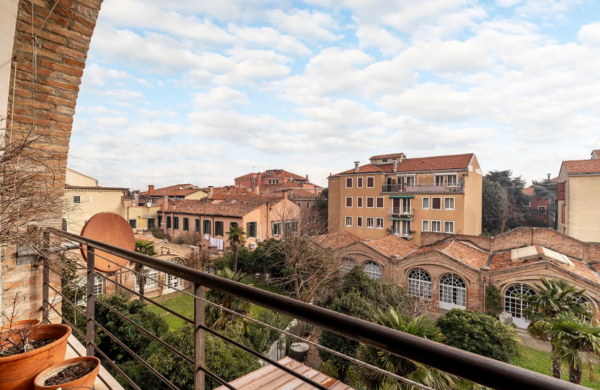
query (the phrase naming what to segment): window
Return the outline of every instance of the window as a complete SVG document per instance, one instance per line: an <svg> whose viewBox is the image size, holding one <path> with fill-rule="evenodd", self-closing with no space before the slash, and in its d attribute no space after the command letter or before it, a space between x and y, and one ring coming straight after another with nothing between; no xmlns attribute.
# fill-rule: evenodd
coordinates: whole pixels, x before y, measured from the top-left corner
<svg viewBox="0 0 600 390"><path fill-rule="evenodd" d="M368 177L367 180L367 188L374 188L374 177Z"/></svg>
<svg viewBox="0 0 600 390"><path fill-rule="evenodd" d="M211 235L211 221L209 220L204 220L203 223L203 232L206 236L206 234Z"/></svg>
<svg viewBox="0 0 600 390"><path fill-rule="evenodd" d="M352 217L350 216L346 216L345 219L345 226L348 227L352 227Z"/></svg>
<svg viewBox="0 0 600 390"><path fill-rule="evenodd" d="M379 208L383 208L384 206L384 198L382 197L377 197L376 200L376 207Z"/></svg>
<svg viewBox="0 0 600 390"><path fill-rule="evenodd" d="M349 178L346 178L346 188L352 188L353 180L350 176Z"/></svg>
<svg viewBox="0 0 600 390"><path fill-rule="evenodd" d="M505 305L505 311L511 314L515 320L515 323L518 327L520 322L527 323L528 325L528 321L524 320L524 311L528 308L528 304L521 299L522 295L536 295L535 291L530 287L526 285L522 284L516 284L509 287L506 292L504 297Z"/></svg>
<svg viewBox="0 0 600 390"><path fill-rule="evenodd" d="M251 183L253 184L251 184L253 188L255 185L255 180L251 180L253 181Z"/></svg>
<svg viewBox="0 0 600 390"><path fill-rule="evenodd" d="M163 219L162 215L158 215L158 228L160 229L162 226L162 217Z"/></svg>
<svg viewBox="0 0 600 390"><path fill-rule="evenodd" d="M285 236L287 236L298 231L299 223L298 221L293 221L291 222L285 222L285 224L283 226L284 231L283 232Z"/></svg>
<svg viewBox="0 0 600 390"><path fill-rule="evenodd" d="M255 222L248 222L247 225L246 234L247 232L247 237L252 238L256 238L257 236L257 223Z"/></svg>
<svg viewBox="0 0 600 390"><path fill-rule="evenodd" d="M409 186L415 186L415 176L405 176L403 177L404 183L404 185Z"/></svg>
<svg viewBox="0 0 600 390"><path fill-rule="evenodd" d="M189 231L189 218L185 217L183 219L183 230L185 231Z"/></svg>
<svg viewBox="0 0 600 390"><path fill-rule="evenodd" d="M73 199L73 203L78 204L82 203L81 200L81 196L74 196Z"/></svg>
<svg viewBox="0 0 600 390"><path fill-rule="evenodd" d="M170 229L172 225L171 222L171 218L169 215L167 218L167 229Z"/></svg>
<svg viewBox="0 0 600 390"><path fill-rule="evenodd" d="M207 265L205 269L206 271L206 273L211 274L213 273L212 268L210 265Z"/></svg>
<svg viewBox="0 0 600 390"><path fill-rule="evenodd" d="M363 179L362 177L358 177L357 180L357 188L363 188Z"/></svg>
<svg viewBox="0 0 600 390"><path fill-rule="evenodd" d="M151 229L155 228L156 220L157 219L151 218L150 217L147 221L148 227L148 229Z"/></svg>
<svg viewBox="0 0 600 390"><path fill-rule="evenodd" d="M447 233L454 233L454 222L452 221L445 221L444 224L444 232Z"/></svg>
<svg viewBox="0 0 600 390"><path fill-rule="evenodd" d="M422 201L422 209L424 210L428 210L430 206L429 207L430 201L430 199L428 198L423 198Z"/></svg>
<svg viewBox="0 0 600 390"><path fill-rule="evenodd" d="M297 204L300 208L301 206L301 202L297 202Z"/></svg>
<svg viewBox="0 0 600 390"><path fill-rule="evenodd" d="M194 229L195 227L195 232L200 232L200 219L195 219L195 224Z"/></svg>
<svg viewBox="0 0 600 390"><path fill-rule="evenodd" d="M522 205L527 208L531 207L531 202L529 201L523 201Z"/></svg>
<svg viewBox="0 0 600 390"><path fill-rule="evenodd" d="M179 229L179 217L173 217L173 221L174 229L177 230Z"/></svg>
<svg viewBox="0 0 600 390"><path fill-rule="evenodd" d="M447 210L454 210L455 208L455 199L453 198L444 198L444 209Z"/></svg>
<svg viewBox="0 0 600 390"><path fill-rule="evenodd" d="M223 228L224 230L223 222L221 221L215 221L215 236L223 236L224 234Z"/></svg>
<svg viewBox="0 0 600 390"><path fill-rule="evenodd" d="M362 228L363 226L363 217L359 217L361 216L357 217L357 227Z"/></svg>
<svg viewBox="0 0 600 390"><path fill-rule="evenodd" d="M430 275L424 270L420 269L414 269L409 273L408 280L408 290L409 294L415 296L430 299L432 298L432 283Z"/></svg>
<svg viewBox="0 0 600 390"><path fill-rule="evenodd" d="M273 236L277 236L281 235L281 223L277 222L279 223L273 223L272 226L272 234Z"/></svg>
<svg viewBox="0 0 600 390"><path fill-rule="evenodd" d="M412 236L411 227L411 221L401 221L402 223L402 236L405 237L410 237Z"/></svg>
<svg viewBox="0 0 600 390"><path fill-rule="evenodd" d="M306 209L310 209L310 202L307 201L306 204Z"/></svg>
<svg viewBox="0 0 600 390"><path fill-rule="evenodd" d="M238 223L236 222L230 222L230 228L233 227L238 227Z"/></svg>
<svg viewBox="0 0 600 390"><path fill-rule="evenodd" d="M97 296L104 294L104 291L103 278L97 275L95 275L94 280L94 295Z"/></svg>
<svg viewBox="0 0 600 390"><path fill-rule="evenodd" d="M440 308L449 310L455 308L466 309L466 284L462 278L454 274L445 274L440 280Z"/></svg>
<svg viewBox="0 0 600 390"><path fill-rule="evenodd" d="M367 217L366 220L366 227L369 228L373 228L374 226L374 218L372 217Z"/></svg>
<svg viewBox="0 0 600 390"><path fill-rule="evenodd" d="M62 220L61 230L67 232L68 230L68 222L64 217Z"/></svg>
<svg viewBox="0 0 600 390"><path fill-rule="evenodd" d="M384 219L379 217L377 217L376 220L376 228L379 229L383 229L384 227Z"/></svg>
<svg viewBox="0 0 600 390"><path fill-rule="evenodd" d="M135 219L130 219L129 222L130 225L134 230L137 226L137 220Z"/></svg>
<svg viewBox="0 0 600 390"><path fill-rule="evenodd" d="M355 265L355 262L349 259L344 259L342 263L341 273L343 277L345 275L353 269Z"/></svg>
<svg viewBox="0 0 600 390"><path fill-rule="evenodd" d="M444 176L442 175L436 175L434 185L437 186L444 186Z"/></svg>
<svg viewBox="0 0 600 390"><path fill-rule="evenodd" d="M362 208L363 206L363 198L361 197L357 197L357 208Z"/></svg>
<svg viewBox="0 0 600 390"><path fill-rule="evenodd" d="M346 197L346 206L347 208L351 208L352 206L352 197Z"/></svg>
<svg viewBox="0 0 600 390"><path fill-rule="evenodd" d="M431 209L434 210L441 210L441 198L437 198L433 197L432 199L431 197Z"/></svg>
<svg viewBox="0 0 600 390"><path fill-rule="evenodd" d="M157 283L156 279L158 278L158 273L156 270L149 268L144 267L143 272L146 277L145 289L146 293L149 289L157 287ZM139 291L139 287L137 275L134 275L135 285L135 291Z"/></svg>
<svg viewBox="0 0 600 390"><path fill-rule="evenodd" d="M382 279L382 268L376 263L371 261L364 264L363 269L364 272L372 279Z"/></svg>
<svg viewBox="0 0 600 390"><path fill-rule="evenodd" d="M183 279L179 278L179 277L167 274L166 275L166 290L173 290L178 289L183 286ZM170 262L175 264L182 265L183 265L182 261L176 258L170 261Z"/></svg>
<svg viewBox="0 0 600 390"><path fill-rule="evenodd" d="M538 212L541 214L546 214L546 207L544 206L539 206L538 208Z"/></svg>
<svg viewBox="0 0 600 390"><path fill-rule="evenodd" d="M457 175L455 174L451 175L447 175L447 186L449 186L453 187L457 186Z"/></svg>
<svg viewBox="0 0 600 390"><path fill-rule="evenodd" d="M422 223L422 231L424 232L428 232L429 230L429 220L423 220Z"/></svg>
<svg viewBox="0 0 600 390"><path fill-rule="evenodd" d="M368 197L366 198L367 200L367 208L374 208L374 198L372 197Z"/></svg>
<svg viewBox="0 0 600 390"><path fill-rule="evenodd" d="M93 198L91 195L89 198L89 202L90 204L93 203Z"/></svg>
<svg viewBox="0 0 600 390"><path fill-rule="evenodd" d="M383 158L385 159L382 159L383 164L384 163L388 162L388 158Z"/></svg>
<svg viewBox="0 0 600 390"><path fill-rule="evenodd" d="M441 232L441 221L433 221L432 219L431 224L431 231L434 232Z"/></svg>

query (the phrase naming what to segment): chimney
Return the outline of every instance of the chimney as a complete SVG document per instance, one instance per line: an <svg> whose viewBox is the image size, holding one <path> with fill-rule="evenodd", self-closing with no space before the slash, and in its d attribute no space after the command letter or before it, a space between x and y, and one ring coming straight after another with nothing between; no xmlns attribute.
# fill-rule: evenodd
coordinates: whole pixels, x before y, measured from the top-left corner
<svg viewBox="0 0 600 390"><path fill-rule="evenodd" d="M162 209L163 211L167 211L168 207L169 207L169 203L168 196L164 196L163 200Z"/></svg>
<svg viewBox="0 0 600 390"><path fill-rule="evenodd" d="M283 193L283 198L286 200L288 200L288 191L289 190L285 189L281 192Z"/></svg>
<svg viewBox="0 0 600 390"><path fill-rule="evenodd" d="M213 199L214 195L213 186L208 186L209 190L208 199Z"/></svg>
<svg viewBox="0 0 600 390"><path fill-rule="evenodd" d="M358 173L359 171L359 166L360 162L358 161L356 161L354 162L355 166L355 172Z"/></svg>
<svg viewBox="0 0 600 390"><path fill-rule="evenodd" d="M393 162L393 172L395 173L397 172L398 164L398 160L395 159Z"/></svg>
<svg viewBox="0 0 600 390"><path fill-rule="evenodd" d="M306 176L306 180L308 183L309 179L309 177L307 174Z"/></svg>
<svg viewBox="0 0 600 390"><path fill-rule="evenodd" d="M260 186L258 185L256 185L254 189L256 194L259 195L260 195Z"/></svg>
<svg viewBox="0 0 600 390"><path fill-rule="evenodd" d="M551 173L548 173L547 176L548 180L552 179L551 178Z"/></svg>
<svg viewBox="0 0 600 390"><path fill-rule="evenodd" d="M154 185L149 185L148 188L148 197L151 197L154 193Z"/></svg>

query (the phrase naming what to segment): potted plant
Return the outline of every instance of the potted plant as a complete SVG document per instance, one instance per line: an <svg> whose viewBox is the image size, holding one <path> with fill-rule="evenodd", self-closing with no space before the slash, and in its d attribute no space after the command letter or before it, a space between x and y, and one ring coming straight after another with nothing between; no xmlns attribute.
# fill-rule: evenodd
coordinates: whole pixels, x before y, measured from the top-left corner
<svg viewBox="0 0 600 390"><path fill-rule="evenodd" d="M100 359L93 357L78 357L61 362L45 369L36 376L34 382L35 390L56 390L60 388L79 388L84 389L89 388L93 388L95 381L100 369Z"/></svg>
<svg viewBox="0 0 600 390"><path fill-rule="evenodd" d="M39 320L13 321L16 317L16 309L18 302L18 294L14 298L12 314L5 316L5 324L0 330L0 390L32 390L34 379L39 372L54 364L64 361L67 345L67 340L72 331L68 325L54 324L39 325Z"/></svg>

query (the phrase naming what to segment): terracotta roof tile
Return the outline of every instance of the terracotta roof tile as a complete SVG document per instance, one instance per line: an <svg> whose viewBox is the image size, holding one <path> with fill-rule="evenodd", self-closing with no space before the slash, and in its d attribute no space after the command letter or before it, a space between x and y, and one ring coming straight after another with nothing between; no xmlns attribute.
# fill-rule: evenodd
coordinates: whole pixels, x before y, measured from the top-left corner
<svg viewBox="0 0 600 390"><path fill-rule="evenodd" d="M249 173L236 178L235 180L244 179L251 179L261 173L263 179L266 178L284 178L288 179L291 178L303 180L306 180L306 177L298 175L282 169L272 169L268 171L272 171L274 173L271 175L267 175L267 170L264 172Z"/></svg>
<svg viewBox="0 0 600 390"><path fill-rule="evenodd" d="M533 196L535 195L535 190L533 186L529 186L531 187L524 188L522 191L522 192L524 195Z"/></svg>
<svg viewBox="0 0 600 390"><path fill-rule="evenodd" d="M391 154L377 155L370 157L370 160L374 160L388 158L394 158L403 157L404 155L404 153L393 153Z"/></svg>
<svg viewBox="0 0 600 390"><path fill-rule="evenodd" d="M453 241L449 246L442 250L442 252L453 258L458 260L476 269L479 269L485 265L489 256L489 253L466 243L461 241Z"/></svg>
<svg viewBox="0 0 600 390"><path fill-rule="evenodd" d="M362 240L361 238L347 231L342 231L313 237L314 241L325 247L330 247L334 249L338 249Z"/></svg>
<svg viewBox="0 0 600 390"><path fill-rule="evenodd" d="M112 190L122 191L126 191L129 189L127 188L117 187L113 187L93 186L79 186L65 185L65 189L72 189L93 190L109 190L114 191Z"/></svg>
<svg viewBox="0 0 600 390"><path fill-rule="evenodd" d="M432 171L458 169L467 169L474 155L475 154L470 153L468 154L454 155L404 159L398 165L397 172L407 172ZM392 172L393 168L393 164L377 165L367 164L358 168L360 173ZM356 172L352 169L347 171L341 172L341 174L351 174Z"/></svg>
<svg viewBox="0 0 600 390"><path fill-rule="evenodd" d="M398 255L399 257L403 257L412 252L418 249L418 246L411 243L406 240L395 235L391 235L381 239L370 241L365 242L365 244L373 248L386 256L390 257L394 255Z"/></svg>
<svg viewBox="0 0 600 390"><path fill-rule="evenodd" d="M189 184L179 184L171 186L160 188L155 190L152 196L154 197L175 196L186 196L202 190L198 187L194 185L187 183ZM145 192L140 192L140 195L148 196L148 191L143 191Z"/></svg>
<svg viewBox="0 0 600 390"><path fill-rule="evenodd" d="M256 197L261 196L254 192L247 190L244 188L236 186L226 186L222 187L216 187L212 189L213 193L211 199L219 200L223 200L229 197L235 196L236 197ZM209 193L211 189L206 189L205 192Z"/></svg>
<svg viewBox="0 0 600 390"><path fill-rule="evenodd" d="M563 164L567 170L568 174L581 174L600 173L600 159L590 159L588 160L583 160L563 161Z"/></svg>
<svg viewBox="0 0 600 390"><path fill-rule="evenodd" d="M279 203L281 199L257 196L251 197L229 197L223 200L216 201L207 199L195 200L184 200L170 201L166 212L194 214L213 215L237 217L242 217L257 208L268 203Z"/></svg>

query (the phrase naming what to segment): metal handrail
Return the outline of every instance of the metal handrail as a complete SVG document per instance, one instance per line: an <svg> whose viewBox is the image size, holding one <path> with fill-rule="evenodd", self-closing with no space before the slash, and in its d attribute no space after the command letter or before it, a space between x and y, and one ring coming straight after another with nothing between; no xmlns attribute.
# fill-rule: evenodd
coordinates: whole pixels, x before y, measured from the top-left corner
<svg viewBox="0 0 600 390"><path fill-rule="evenodd" d="M227 294L308 323L323 329L359 342L415 361L491 388L511 390L518 389L548 390L557 389L586 389L584 387L488 358L398 331L376 324L256 288L176 264L120 248L101 242L52 228L45 228L48 232L122 258Z"/></svg>

